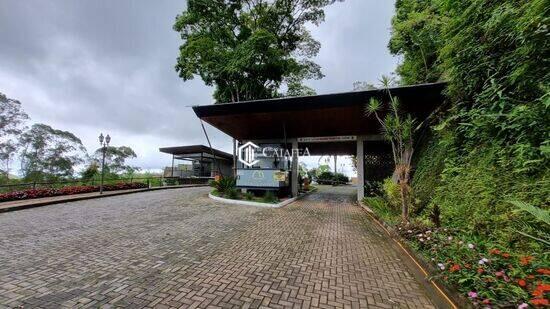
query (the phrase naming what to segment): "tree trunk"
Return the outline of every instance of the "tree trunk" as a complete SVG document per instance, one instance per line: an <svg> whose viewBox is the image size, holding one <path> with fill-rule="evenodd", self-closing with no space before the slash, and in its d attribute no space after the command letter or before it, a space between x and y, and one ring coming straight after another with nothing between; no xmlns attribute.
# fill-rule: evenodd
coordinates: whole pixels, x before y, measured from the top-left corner
<svg viewBox="0 0 550 309"><path fill-rule="evenodd" d="M402 220L405 224L409 222L409 210L408 199L407 184L402 182L398 185L400 185L400 189L402 204Z"/></svg>

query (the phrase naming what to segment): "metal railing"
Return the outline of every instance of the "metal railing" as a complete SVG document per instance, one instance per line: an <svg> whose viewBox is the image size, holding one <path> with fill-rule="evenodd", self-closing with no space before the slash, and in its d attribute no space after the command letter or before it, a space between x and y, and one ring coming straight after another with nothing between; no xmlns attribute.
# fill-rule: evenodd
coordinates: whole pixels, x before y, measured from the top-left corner
<svg viewBox="0 0 550 309"><path fill-rule="evenodd" d="M104 179L104 185L123 183L142 183L147 184L148 187L160 187L174 185L197 184L207 184L209 180L214 179L210 177L199 177L177 178L171 178L160 176L151 176L149 177L127 177ZM0 184L0 193L5 193L33 189L56 188L60 188L68 186L100 186L100 180L92 178L87 180L78 179L74 180L69 180L46 182L33 182L4 184Z"/></svg>

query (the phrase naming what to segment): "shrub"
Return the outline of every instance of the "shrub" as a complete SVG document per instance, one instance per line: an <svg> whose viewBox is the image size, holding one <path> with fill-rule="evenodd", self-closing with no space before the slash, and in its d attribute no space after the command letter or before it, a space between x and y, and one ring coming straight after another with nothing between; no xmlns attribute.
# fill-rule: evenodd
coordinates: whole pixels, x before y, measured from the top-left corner
<svg viewBox="0 0 550 309"><path fill-rule="evenodd" d="M251 192L247 192L244 194L244 198L247 200L253 200L254 198L254 194Z"/></svg>
<svg viewBox="0 0 550 309"><path fill-rule="evenodd" d="M278 201L278 199L274 192L272 191L266 191L263 197L263 201L267 203L274 203Z"/></svg>
<svg viewBox="0 0 550 309"><path fill-rule="evenodd" d="M340 173L336 173L333 178L335 182L340 183L347 183L349 182L349 178L345 175Z"/></svg>
<svg viewBox="0 0 550 309"><path fill-rule="evenodd" d="M317 177L317 183L320 184L332 184L334 179L334 175L333 173L329 171L327 171L320 173Z"/></svg>
<svg viewBox="0 0 550 309"><path fill-rule="evenodd" d="M224 195L230 191L235 189L236 184L236 180L234 177L226 176L228 177L223 177L218 180L214 180L210 181L209 185L217 190L220 194Z"/></svg>
<svg viewBox="0 0 550 309"><path fill-rule="evenodd" d="M226 191L224 195L224 196L230 199L238 199L239 197L239 191L234 188L231 188L227 190Z"/></svg>
<svg viewBox="0 0 550 309"><path fill-rule="evenodd" d="M382 186L384 194L384 197L389 206L393 208L395 210L399 210L401 206L401 198L400 189L399 185L394 182L391 178L386 178L383 182Z"/></svg>
<svg viewBox="0 0 550 309"><path fill-rule="evenodd" d="M100 190L100 186L96 185L97 186L69 186L58 188L49 188L33 189L9 192L8 193L0 194L0 202L38 198L57 196L78 194L96 192ZM115 184L103 185L104 191L124 190L144 188L147 188L147 185L143 183L119 183Z"/></svg>

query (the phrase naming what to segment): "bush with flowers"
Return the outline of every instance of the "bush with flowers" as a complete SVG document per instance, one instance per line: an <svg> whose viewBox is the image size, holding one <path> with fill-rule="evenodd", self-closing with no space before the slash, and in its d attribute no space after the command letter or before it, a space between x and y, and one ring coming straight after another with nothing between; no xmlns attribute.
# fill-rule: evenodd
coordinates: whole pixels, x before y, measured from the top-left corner
<svg viewBox="0 0 550 309"><path fill-rule="evenodd" d="M96 192L100 190L99 186L65 186L67 187L55 188L45 188L16 191L0 194L0 202L38 198L67 195ZM120 182L120 183L104 185L104 191L126 190L133 189L146 188L148 184L142 183L128 183Z"/></svg>
<svg viewBox="0 0 550 309"><path fill-rule="evenodd" d="M550 266L548 262L550 253L543 250L537 253L512 252L507 248L493 244L479 237L467 236L462 231L445 228L434 228L418 223L397 225L397 232L410 243L413 248L419 252L439 270L437 276L445 282L452 284L461 292L470 299L475 306L484 307L496 307L525 308L532 306L548 306L550 295Z"/></svg>

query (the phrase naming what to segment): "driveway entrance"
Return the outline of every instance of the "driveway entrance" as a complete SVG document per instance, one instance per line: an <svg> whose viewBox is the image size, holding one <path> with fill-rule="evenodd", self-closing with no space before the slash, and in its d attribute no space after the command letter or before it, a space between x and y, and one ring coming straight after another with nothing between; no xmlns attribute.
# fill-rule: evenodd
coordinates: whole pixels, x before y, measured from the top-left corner
<svg viewBox="0 0 550 309"><path fill-rule="evenodd" d="M208 188L192 188L144 193L55 205L0 214L0 306L49 307L153 307L157 308L256 307L352 307L387 308L391 307L428 308L433 306L422 286L403 265L400 254L354 202L355 190L352 186L321 187L319 191L291 205L278 209L262 209L242 206L219 204L207 198Z"/></svg>

